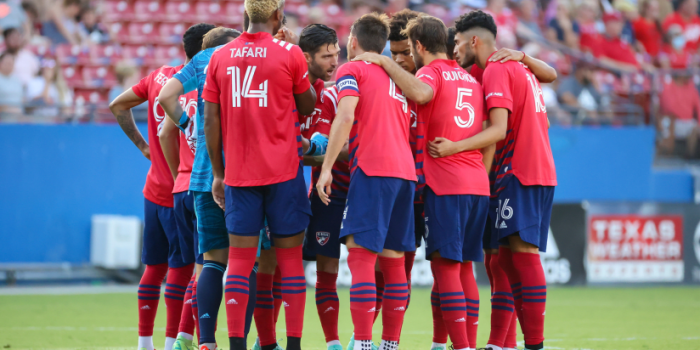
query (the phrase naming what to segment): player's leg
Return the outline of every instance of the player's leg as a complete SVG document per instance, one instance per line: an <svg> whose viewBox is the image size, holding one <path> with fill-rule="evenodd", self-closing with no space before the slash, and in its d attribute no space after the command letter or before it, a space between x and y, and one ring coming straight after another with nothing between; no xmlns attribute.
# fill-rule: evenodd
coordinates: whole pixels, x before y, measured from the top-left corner
<svg viewBox="0 0 700 350"><path fill-rule="evenodd" d="M414 201L414 228L415 246L417 250L421 245L425 230L425 223L423 215L424 215L423 203L417 202ZM411 251L404 254L405 260L405 268L409 292L407 307L410 306L412 285L411 279L413 266L415 261L416 251ZM418 196L418 193L413 195Z"/></svg>
<svg viewBox="0 0 700 350"><path fill-rule="evenodd" d="M516 350L517 342L517 316L514 312L512 314L510 326L508 330L504 344L503 350Z"/></svg>
<svg viewBox="0 0 700 350"><path fill-rule="evenodd" d="M336 284L338 275L340 252L340 243L339 236L345 203L345 199L332 197L329 206L324 205L318 196L314 195L311 198L311 208L313 215L307 231L306 244L309 250L315 253L317 276L315 296L317 310L324 333L328 350L342 350L342 346L339 341L338 329L339 302Z"/></svg>
<svg viewBox="0 0 700 350"><path fill-rule="evenodd" d="M439 292L439 284L435 277L431 292L431 306L433 321L433 339L432 341L431 350L445 350L448 337L448 332L443 319L441 308ZM431 270L434 276L435 276L434 267L431 263Z"/></svg>
<svg viewBox="0 0 700 350"><path fill-rule="evenodd" d="M277 261L281 274L281 287L287 332L287 350L300 350L306 298L306 283L303 264L302 247L304 236L304 230L308 227L311 215L310 204L307 196L302 164L298 168L296 177L287 181L265 187L264 209L275 248Z"/></svg>
<svg viewBox="0 0 700 350"><path fill-rule="evenodd" d="M195 272L190 279L184 296L176 340L172 347L175 350L190 350L192 347L192 342L195 329L195 324L193 316L192 305L193 301L192 294L197 273L201 272L203 257L199 254L197 238L198 239L196 218L194 206L194 196L188 191L174 194L174 209L176 222L179 234L180 244L183 255L192 253L195 261Z"/></svg>
<svg viewBox="0 0 700 350"><path fill-rule="evenodd" d="M230 349L235 350L246 350L245 331L245 318L249 300L250 274L254 267L258 250L260 232L264 227L263 190L258 187L237 187L225 186L225 203L226 207L225 216L226 226L229 236L228 271L226 278L224 296L227 314L227 323Z"/></svg>
<svg viewBox="0 0 700 350"><path fill-rule="evenodd" d="M383 303L383 297L385 286L384 277L382 272L378 260L375 265L375 273L376 295L376 303L374 317L373 322L375 322L379 315L381 311Z"/></svg>
<svg viewBox="0 0 700 350"><path fill-rule="evenodd" d="M263 345L267 347L271 345L276 346L275 317L273 289L273 284L274 276L277 265L274 247L261 250L259 260L257 280L257 300L254 312L255 323L258 334L258 338L252 350L259 350Z"/></svg>
<svg viewBox="0 0 700 350"><path fill-rule="evenodd" d="M282 275L279 266L275 263L275 267L273 281L273 286L274 308L274 324L278 324L277 323L282 306L283 303L281 285L282 287ZM275 254L275 260L276 262L276 252Z"/></svg>
<svg viewBox="0 0 700 350"><path fill-rule="evenodd" d="M158 217L158 205L144 198L144 232L142 254L142 262L146 267L138 288L138 331L139 335L138 344L138 350L154 350L152 339L154 324L160 298L161 286L168 270L168 240Z"/></svg>
<svg viewBox="0 0 700 350"><path fill-rule="evenodd" d="M470 196L462 195L451 195L439 196L434 193L428 185L424 190L426 233L426 254L431 261L431 268L438 287L438 294L443 322L455 349L466 349L470 347L467 331L467 302L460 277L465 233L471 208Z"/></svg>
<svg viewBox="0 0 700 350"><path fill-rule="evenodd" d="M158 216L168 239L169 246L168 271L164 295L166 307L166 329L165 350L171 350L176 341L187 285L193 274L195 258L194 249L194 238L193 227L189 227L192 223L186 216L186 208L187 192L174 194L174 208L158 207Z"/></svg>
<svg viewBox="0 0 700 350"><path fill-rule="evenodd" d="M469 196L469 207L468 218L466 224L462 254L462 261L460 272L460 277L465 296L467 303L467 319L466 326L470 347L475 348L477 343L477 333L479 321L479 293L473 269L473 262L482 262L484 258L482 247L483 247L483 228L485 227L489 209L489 200L487 196Z"/></svg>

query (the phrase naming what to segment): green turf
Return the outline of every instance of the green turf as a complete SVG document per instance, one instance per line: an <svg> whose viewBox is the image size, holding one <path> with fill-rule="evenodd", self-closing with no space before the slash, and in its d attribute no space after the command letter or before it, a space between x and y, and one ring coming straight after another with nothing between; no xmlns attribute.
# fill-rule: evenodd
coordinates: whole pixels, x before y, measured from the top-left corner
<svg viewBox="0 0 700 350"><path fill-rule="evenodd" d="M700 349L700 288L550 288L548 292L545 343L549 349ZM0 296L0 346L10 349L81 349L110 348L135 349L137 316L136 297L130 294L99 294L95 295L58 295ZM402 336L401 349L430 349L432 324L428 289L416 289L413 293L411 305L407 312ZM325 350L325 344L311 291L308 296L303 348L310 350ZM341 343L346 344L352 330L348 306L348 290L340 290L341 308L340 331ZM481 316L478 346L483 347L488 339L489 307L487 291L481 290ZM160 312L156 321L156 333L154 341L158 349L162 349L164 338L165 308L161 298ZM216 335L223 347L228 349L225 331L220 329ZM278 324L278 337L284 337L284 324ZM222 328L226 325L224 313L220 313L219 324ZM375 325L375 341L379 340L380 324ZM255 336L254 330L249 341L249 348Z"/></svg>

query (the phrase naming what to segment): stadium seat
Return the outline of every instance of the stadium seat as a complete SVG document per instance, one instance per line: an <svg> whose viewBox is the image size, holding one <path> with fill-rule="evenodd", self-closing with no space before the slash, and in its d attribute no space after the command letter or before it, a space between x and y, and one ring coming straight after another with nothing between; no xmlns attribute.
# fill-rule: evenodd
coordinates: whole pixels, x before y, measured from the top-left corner
<svg viewBox="0 0 700 350"><path fill-rule="evenodd" d="M56 46L56 56L60 63L68 65L69 64L77 64L78 60L78 56L80 56L82 52L81 47L77 45L64 44Z"/></svg>
<svg viewBox="0 0 700 350"><path fill-rule="evenodd" d="M82 70L83 79L87 87L99 88L109 88L113 86L117 83L116 76L112 70L108 67L84 67Z"/></svg>
<svg viewBox="0 0 700 350"><path fill-rule="evenodd" d="M188 24L180 23L163 23L158 27L159 39L156 43L159 44L177 44L182 42L182 37L184 33L189 26Z"/></svg>
<svg viewBox="0 0 700 350"><path fill-rule="evenodd" d="M130 23L127 27L128 35L127 42L136 44L153 43L157 42L161 39L156 35L156 29L153 23L147 22L149 23Z"/></svg>
<svg viewBox="0 0 700 350"><path fill-rule="evenodd" d="M230 26L235 26L240 25L243 21L243 14L245 10L243 2L229 2L224 5L224 17L223 22Z"/></svg>
<svg viewBox="0 0 700 350"><path fill-rule="evenodd" d="M133 19L134 11L132 4L124 0L108 0L103 2L103 20L106 22L114 22L125 21Z"/></svg>
<svg viewBox="0 0 700 350"><path fill-rule="evenodd" d="M152 50L148 46L144 45L123 45L122 48L122 56L123 58L132 60L137 66L143 65L145 61L149 60L152 56Z"/></svg>
<svg viewBox="0 0 700 350"><path fill-rule="evenodd" d="M185 21L191 18L192 5L188 2L180 1L167 1L165 4L165 16L164 21L176 23Z"/></svg>
<svg viewBox="0 0 700 350"><path fill-rule="evenodd" d="M89 52L89 62L86 64L99 65L111 65L115 64L121 57L121 47L117 45L95 45L90 47Z"/></svg>
<svg viewBox="0 0 700 350"><path fill-rule="evenodd" d="M221 22L226 20L222 14L221 7L220 3L216 1L201 1L196 3L195 8L195 17L198 22L216 23Z"/></svg>
<svg viewBox="0 0 700 350"><path fill-rule="evenodd" d="M151 1L148 0L144 1L138 1L134 2L134 18L139 21L143 21L152 22L156 21L165 20L167 16L164 12L164 5L158 1Z"/></svg>
<svg viewBox="0 0 700 350"><path fill-rule="evenodd" d="M159 67L163 65L167 65L180 64L184 62L185 56L183 51L180 46L176 45L172 45L168 46L158 46L154 47L153 54L152 58L146 61L145 64L151 66L155 66Z"/></svg>
<svg viewBox="0 0 700 350"><path fill-rule="evenodd" d="M62 69L63 76L66 83L69 87L78 88L85 86L84 82L83 77L80 66L70 65L67 66L63 66Z"/></svg>
<svg viewBox="0 0 700 350"><path fill-rule="evenodd" d="M124 43L128 42L129 36L128 32L127 27L124 23L119 22L113 23L108 26L108 28L111 38L116 42Z"/></svg>

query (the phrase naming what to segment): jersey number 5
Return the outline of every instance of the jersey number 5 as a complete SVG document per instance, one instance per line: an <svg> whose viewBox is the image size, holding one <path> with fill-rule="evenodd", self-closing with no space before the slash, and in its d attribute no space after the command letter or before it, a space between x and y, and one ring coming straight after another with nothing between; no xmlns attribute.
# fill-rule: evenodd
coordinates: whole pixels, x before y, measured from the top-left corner
<svg viewBox="0 0 700 350"><path fill-rule="evenodd" d="M232 86L232 103L233 107L241 107L241 98L255 98L259 99L259 107L267 107L268 93L268 80L265 80L263 83L259 84L259 90L251 90L250 87L254 77L255 72L257 68L256 66L247 66L242 86L241 85L241 78L240 67L232 66L227 68L227 74L232 76L231 82Z"/></svg>
<svg viewBox="0 0 700 350"><path fill-rule="evenodd" d="M461 116L454 116L454 119L457 125L461 128L468 128L472 126L474 122L475 118L475 114L473 106L469 103L462 100L466 97L472 97L472 89L458 88L457 93L456 105L455 108L460 111L466 108L469 115L469 117L466 121L461 118Z"/></svg>

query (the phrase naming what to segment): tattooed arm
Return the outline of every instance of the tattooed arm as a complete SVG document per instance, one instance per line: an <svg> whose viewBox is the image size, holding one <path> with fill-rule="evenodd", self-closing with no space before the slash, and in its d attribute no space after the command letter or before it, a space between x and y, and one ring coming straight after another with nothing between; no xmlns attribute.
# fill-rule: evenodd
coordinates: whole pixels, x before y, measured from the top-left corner
<svg viewBox="0 0 700 350"><path fill-rule="evenodd" d="M140 97L135 94L132 89L128 89L111 102L109 107L123 131L146 158L150 160L150 152L148 144L138 129L130 109L147 101L147 100Z"/></svg>

